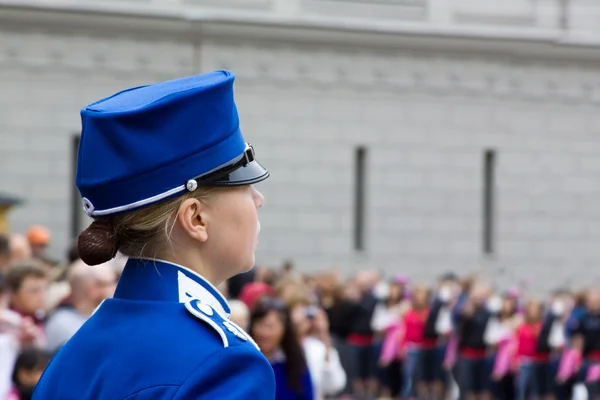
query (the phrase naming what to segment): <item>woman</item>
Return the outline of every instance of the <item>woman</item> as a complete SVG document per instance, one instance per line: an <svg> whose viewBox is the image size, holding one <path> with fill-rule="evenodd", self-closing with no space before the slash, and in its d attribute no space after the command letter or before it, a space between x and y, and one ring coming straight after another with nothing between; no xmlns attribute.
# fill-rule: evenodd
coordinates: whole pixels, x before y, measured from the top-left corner
<svg viewBox="0 0 600 400"><path fill-rule="evenodd" d="M380 392L380 397L387 398L395 398L400 395L401 387L401 383L398 377L401 376L401 366L400 359L396 357L388 360L382 360L381 356L386 338L392 341L391 336L396 334L396 330L401 323L403 314L410 308L410 302L405 298L407 280L399 274L390 284L383 282L377 285L374 291L378 301L371 322L372 329L378 337L376 344L376 354L379 360L378 367L378 374L381 385Z"/></svg>
<svg viewBox="0 0 600 400"><path fill-rule="evenodd" d="M15 362L12 377L13 388L5 400L30 400L34 389L42 373L50 360L50 355L46 352L33 346L22 349Z"/></svg>
<svg viewBox="0 0 600 400"><path fill-rule="evenodd" d="M497 317L497 324L492 334L490 343L491 351L490 357L492 374L492 378L490 384L490 389L494 398L498 400L509 400L514 398L515 394L515 377L512 363L514 356L516 342L514 337L516 329L520 325L522 318L517 312L518 302L518 297L507 291L503 296L501 309Z"/></svg>
<svg viewBox="0 0 600 400"><path fill-rule="evenodd" d="M265 199L250 185L268 178L268 172L254 160L254 152L242 136L233 96L234 75L226 70L126 90L85 107L81 113L83 127L78 157L76 182L82 195L85 212L95 220L78 238L78 248L81 259L88 264L95 265L108 261L119 252L129 257L112 299L107 299L53 359L37 386L34 397L41 400L52 399L273 399L275 389L272 369L249 336L229 320L230 307L215 287L229 278L252 268L259 230L257 211Z"/></svg>
<svg viewBox="0 0 600 400"><path fill-rule="evenodd" d="M533 397L542 400L549 396L549 388L545 379L538 379L538 377L544 377L548 375L546 369L549 357L549 353L538 353L537 346L542 328L543 312L543 307L542 303L536 300L529 300L526 304L525 309L524 322L516 329L516 360L518 371L516 386L515 398L519 400L524 400Z"/></svg>
<svg viewBox="0 0 600 400"><path fill-rule="evenodd" d="M348 395L352 392L349 373L352 371L352 352L347 342L347 338L352 328L353 314L355 307L352 297L353 288L349 285L344 285L338 281L328 302L326 298L321 297L321 304L326 313L329 324L330 333L332 341L339 355L342 366L347 373L347 381L342 393Z"/></svg>
<svg viewBox="0 0 600 400"><path fill-rule="evenodd" d="M569 330L572 332L572 345L579 353L583 358L583 367L581 372L584 375L583 380L588 393L588 399L593 400L600 400L600 290L594 288L587 291L585 298L584 309L573 313L572 319Z"/></svg>
<svg viewBox="0 0 600 400"><path fill-rule="evenodd" d="M544 365L540 365L536 379L540 380L547 385L549 393L547 397L550 400L565 400L573 398L572 387L572 380L568 378L565 382L561 382L558 375L562 355L569 351L566 334L566 321L569 315L573 300L569 292L562 290L555 290L552 295L549 302L549 306L544 316L540 333L536 349L539 354L548 354L548 362Z"/></svg>
<svg viewBox="0 0 600 400"><path fill-rule="evenodd" d="M424 336L426 324L430 310L430 293L429 289L423 286L418 286L414 288L412 295L411 307L403 316L404 336L401 350L405 355L403 373L403 383L402 394L404 399L408 399L416 394L416 398L421 399L426 399L431 395L432 387L435 377L430 367L434 363L436 340L426 340Z"/></svg>
<svg viewBox="0 0 600 400"><path fill-rule="evenodd" d="M314 387L315 399L321 400L327 395L334 395L342 391L346 384L346 374L341 364L338 353L333 345L329 330L329 324L325 311L307 302L295 304L292 308L292 320L305 354Z"/></svg>
<svg viewBox="0 0 600 400"><path fill-rule="evenodd" d="M250 324L250 332L271 364L275 374L276 392L274 400L314 400L314 390L301 345L297 338L293 327L289 309L282 300L270 298L262 298L252 313Z"/></svg>
<svg viewBox="0 0 600 400"><path fill-rule="evenodd" d="M474 282L465 298L459 301L456 307L454 319L457 336L457 353L458 357L454 373L461 395L461 399L468 400L486 400L491 399L489 383L491 376L488 366L487 357L488 347L485 339L488 323L492 315L489 309L488 302L492 293L490 285L483 282Z"/></svg>

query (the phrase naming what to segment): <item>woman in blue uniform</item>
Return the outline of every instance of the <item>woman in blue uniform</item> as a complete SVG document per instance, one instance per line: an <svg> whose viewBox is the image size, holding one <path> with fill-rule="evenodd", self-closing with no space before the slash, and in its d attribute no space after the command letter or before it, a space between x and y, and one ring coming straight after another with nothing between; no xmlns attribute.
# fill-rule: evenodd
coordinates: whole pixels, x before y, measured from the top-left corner
<svg viewBox="0 0 600 400"><path fill-rule="evenodd" d="M81 111L82 127L76 178L86 213L96 220L78 238L78 249L84 262L94 265L108 261L119 252L129 257L113 298L106 300L70 341L59 350L36 387L34 400L136 399L248 399L273 400L275 387L272 368L249 336L229 319L229 305L215 287L222 281L252 268L260 227L257 215L264 198L252 185L267 178L269 174L255 159L254 149L246 143L241 133L233 93L234 75L225 70L126 90L87 106Z"/></svg>

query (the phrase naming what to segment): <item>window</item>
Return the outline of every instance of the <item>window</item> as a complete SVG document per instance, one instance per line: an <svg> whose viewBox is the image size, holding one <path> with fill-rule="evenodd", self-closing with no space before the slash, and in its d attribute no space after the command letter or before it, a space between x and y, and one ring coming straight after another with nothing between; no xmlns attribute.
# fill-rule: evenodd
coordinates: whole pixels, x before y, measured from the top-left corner
<svg viewBox="0 0 600 400"><path fill-rule="evenodd" d="M495 171L496 155L494 150L487 150L484 152L483 191L483 253L490 255L494 253L494 208L495 186Z"/></svg>
<svg viewBox="0 0 600 400"><path fill-rule="evenodd" d="M366 178L366 163L367 151L365 147L360 146L355 149L354 161L355 163L355 176L354 199L354 249L358 251L364 250L365 244L364 236L365 232L365 200Z"/></svg>

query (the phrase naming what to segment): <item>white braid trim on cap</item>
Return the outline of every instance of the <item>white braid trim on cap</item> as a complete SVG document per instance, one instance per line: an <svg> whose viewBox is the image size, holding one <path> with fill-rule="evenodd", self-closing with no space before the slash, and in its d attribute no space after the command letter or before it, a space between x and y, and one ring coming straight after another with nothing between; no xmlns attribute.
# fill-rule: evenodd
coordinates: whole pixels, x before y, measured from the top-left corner
<svg viewBox="0 0 600 400"><path fill-rule="evenodd" d="M154 196L128 204L103 210L96 210L91 201L85 197L82 199L84 212L90 217L99 217L127 211L145 206L159 201L179 193L187 190L192 191L197 188L197 183L195 187L190 186L188 190L187 184L191 181L189 181L184 184ZM193 179L197 179L238 161L245 155L246 148L242 154L204 173L200 176Z"/></svg>

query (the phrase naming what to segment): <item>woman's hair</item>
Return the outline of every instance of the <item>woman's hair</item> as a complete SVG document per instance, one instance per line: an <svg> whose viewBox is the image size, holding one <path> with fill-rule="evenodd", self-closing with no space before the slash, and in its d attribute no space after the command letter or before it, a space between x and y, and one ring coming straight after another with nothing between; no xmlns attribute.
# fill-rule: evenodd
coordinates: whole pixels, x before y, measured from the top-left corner
<svg viewBox="0 0 600 400"><path fill-rule="evenodd" d="M77 247L79 256L87 265L97 265L108 261L115 257L118 252L130 257L155 257L158 252L164 250L166 244L172 245L170 238L180 204L186 199L193 198L205 202L207 197L214 189L208 188L199 188L192 192L188 192L180 196L136 210L96 220L78 236Z"/></svg>
<svg viewBox="0 0 600 400"><path fill-rule="evenodd" d="M412 295L412 300L413 308L417 309L421 307L427 308L431 296L431 292L429 288L427 286L423 285L417 285L413 288ZM422 294L424 303L423 304L419 304L415 301L417 300L421 300L422 299L418 299L418 294Z"/></svg>
<svg viewBox="0 0 600 400"><path fill-rule="evenodd" d="M533 323L538 322L542 319L543 315L543 303L537 299L533 298L528 300L527 301L525 307L525 320L529 323ZM534 315L530 314L533 309Z"/></svg>
<svg viewBox="0 0 600 400"><path fill-rule="evenodd" d="M13 368L12 379L13 384L18 388L24 385L19 380L19 371L25 370L28 371L39 371L44 370L50 361L51 355L47 352L41 349L33 347L24 347L17 357Z"/></svg>
<svg viewBox="0 0 600 400"><path fill-rule="evenodd" d="M293 274L287 276L282 279L275 285L275 289L277 296L287 304L291 308L298 304L308 305L314 303L313 293L308 285L303 281L302 276Z"/></svg>
<svg viewBox="0 0 600 400"><path fill-rule="evenodd" d="M306 371L307 367L303 351L298 339L291 320L290 309L283 301L275 298L267 297L263 297L256 305L251 315L249 332L252 334L253 330L255 324L264 318L272 311L277 312L281 318L284 328L284 332L280 346L286 358L286 365L287 381L290 387L296 392L301 393L304 389L302 383L302 378Z"/></svg>
<svg viewBox="0 0 600 400"><path fill-rule="evenodd" d="M510 295L506 294L503 296L503 300L502 309L500 313L500 319L512 318L517 312L519 307L519 302L517 297ZM511 305L511 309L509 311L505 310L505 305L507 301Z"/></svg>
<svg viewBox="0 0 600 400"><path fill-rule="evenodd" d="M25 259L11 264L4 277L6 286L12 293L18 292L21 288L23 284L28 277L41 278L48 278L47 270L42 262L36 259Z"/></svg>
<svg viewBox="0 0 600 400"><path fill-rule="evenodd" d="M399 304L405 300L405 296L407 291L405 285L397 283L394 281L390 283L390 297L389 295L386 301L386 305L389 307L394 305ZM393 288L398 288L398 296L396 299L392 294L392 289L395 289Z"/></svg>

